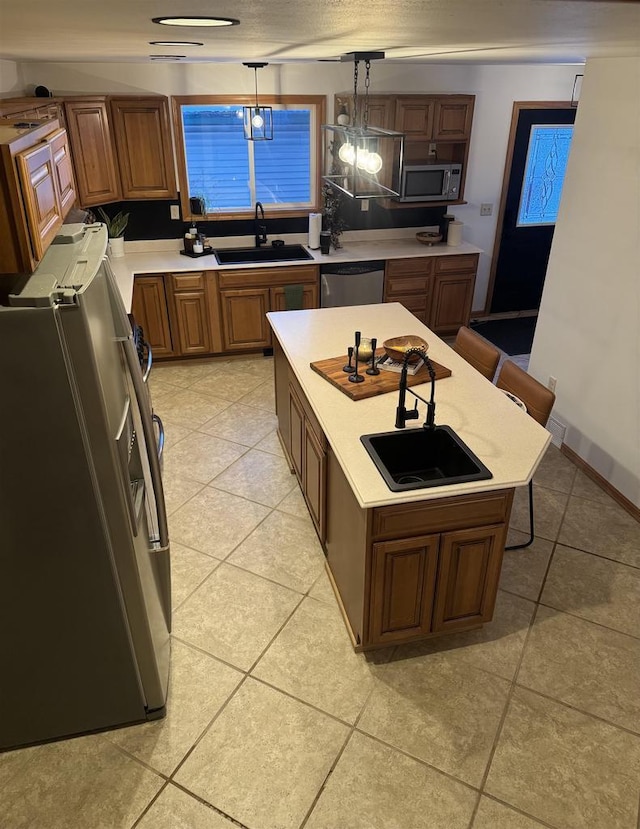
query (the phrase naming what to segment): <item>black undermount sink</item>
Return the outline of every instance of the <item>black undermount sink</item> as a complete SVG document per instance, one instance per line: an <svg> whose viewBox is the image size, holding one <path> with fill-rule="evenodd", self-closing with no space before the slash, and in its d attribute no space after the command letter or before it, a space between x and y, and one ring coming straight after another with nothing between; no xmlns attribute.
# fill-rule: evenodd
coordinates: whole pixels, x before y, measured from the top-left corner
<svg viewBox="0 0 640 829"><path fill-rule="evenodd" d="M367 435L360 438L365 447L391 491L402 491L491 479L492 474L450 427L444 425L428 429L412 429Z"/></svg>
<svg viewBox="0 0 640 829"><path fill-rule="evenodd" d="M312 260L313 256L300 244L286 245L264 247L231 248L225 249L214 249L214 253L219 264L257 264L267 262L294 261L299 260Z"/></svg>

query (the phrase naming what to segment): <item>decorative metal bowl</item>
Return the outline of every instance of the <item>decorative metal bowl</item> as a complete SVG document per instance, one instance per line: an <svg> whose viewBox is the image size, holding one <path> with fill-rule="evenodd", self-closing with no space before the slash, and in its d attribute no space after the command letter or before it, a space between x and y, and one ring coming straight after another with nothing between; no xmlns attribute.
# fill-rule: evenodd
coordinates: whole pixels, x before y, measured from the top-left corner
<svg viewBox="0 0 640 829"><path fill-rule="evenodd" d="M423 244L428 245L432 245L437 243L442 240L442 234L435 232L417 232L416 237L417 241Z"/></svg>
<svg viewBox="0 0 640 829"><path fill-rule="evenodd" d="M416 348L421 350L425 355L428 350L428 344L422 337L415 335L406 335L389 339L383 342L383 347L387 355L392 359L399 362L403 361L407 350ZM407 361L411 364L416 362L421 358L416 354L412 354Z"/></svg>

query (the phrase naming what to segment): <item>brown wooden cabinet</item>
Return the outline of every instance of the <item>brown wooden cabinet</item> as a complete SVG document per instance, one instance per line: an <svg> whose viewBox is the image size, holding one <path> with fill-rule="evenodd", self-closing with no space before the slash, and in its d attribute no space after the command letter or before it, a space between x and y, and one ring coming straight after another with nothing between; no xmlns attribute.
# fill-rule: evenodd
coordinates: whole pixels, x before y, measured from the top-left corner
<svg viewBox="0 0 640 829"><path fill-rule="evenodd" d="M154 357L174 357L174 350L172 341L165 284L164 275L152 275L150 276L136 276L134 280L132 307L132 313L137 323L142 326L145 339L151 347Z"/></svg>
<svg viewBox="0 0 640 829"><path fill-rule="evenodd" d="M65 101L65 110L78 186L78 199L81 207L89 207L123 199L122 194L107 100L103 97L94 99L73 99Z"/></svg>
<svg viewBox="0 0 640 829"><path fill-rule="evenodd" d="M430 327L438 334L447 335L454 335L462 325L468 325L471 313L479 254L463 254L435 258L433 300L431 311Z"/></svg>
<svg viewBox="0 0 640 829"><path fill-rule="evenodd" d="M449 96L437 98L434 104L434 112L432 138L435 142L465 141L470 139L474 105L474 96Z"/></svg>
<svg viewBox="0 0 640 829"><path fill-rule="evenodd" d="M394 129L404 133L409 138L416 140L431 141L433 137L433 130L435 99L428 96L413 96L409 97L400 97L396 99Z"/></svg>
<svg viewBox="0 0 640 829"><path fill-rule="evenodd" d="M299 481L311 516L325 549L330 574L354 645L358 650L420 640L447 632L475 628L492 619L513 496L513 489L393 504L367 509L361 508L277 339L274 348L277 423L287 458Z"/></svg>
<svg viewBox="0 0 640 829"><path fill-rule="evenodd" d="M287 407L285 431L287 435L285 446L292 467L297 477L311 517L321 542L325 540L326 504L326 439L295 377L288 371L287 376Z"/></svg>
<svg viewBox="0 0 640 829"><path fill-rule="evenodd" d="M478 260L478 254L462 254L392 260L386 262L384 302L400 302L422 322L439 334L455 334L461 325L469 325Z"/></svg>
<svg viewBox="0 0 640 829"><path fill-rule="evenodd" d="M73 158L77 173L80 204L84 207L128 199L173 198L177 196L167 99L161 96L136 97L83 96L65 99L65 110L70 132Z"/></svg>
<svg viewBox="0 0 640 829"><path fill-rule="evenodd" d="M51 120L31 129L18 129L10 125L0 125L0 254L0 274L30 273L34 270L61 226L75 199L75 185L70 165L66 131L60 129L57 121Z"/></svg>
<svg viewBox="0 0 640 829"><path fill-rule="evenodd" d="M218 272L222 337L224 351L246 351L269 347L271 343L271 336L266 314L270 311L286 310L286 286L302 285L303 308L318 308L318 266L303 265L277 268L244 269Z"/></svg>
<svg viewBox="0 0 640 829"><path fill-rule="evenodd" d="M174 352L176 356L206 355L212 352L212 347L206 291L205 274L201 273L184 273L168 275L169 283L169 292L172 299L170 306L170 317L172 321L172 329L175 333L174 340Z"/></svg>
<svg viewBox="0 0 640 829"><path fill-rule="evenodd" d="M7 99L0 99L0 118L12 123L20 121L45 120L56 119L63 129L66 125L62 98L49 98L29 97L25 96Z"/></svg>
<svg viewBox="0 0 640 829"><path fill-rule="evenodd" d="M110 98L110 108L120 173L122 199L176 198L177 194L171 137L168 103L166 97Z"/></svg>

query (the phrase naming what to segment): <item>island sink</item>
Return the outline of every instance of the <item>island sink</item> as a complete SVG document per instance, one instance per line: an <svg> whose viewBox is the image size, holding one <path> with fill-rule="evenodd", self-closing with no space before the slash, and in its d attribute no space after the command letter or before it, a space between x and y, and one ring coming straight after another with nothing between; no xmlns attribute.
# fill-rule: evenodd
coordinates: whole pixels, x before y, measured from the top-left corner
<svg viewBox="0 0 640 829"><path fill-rule="evenodd" d="M492 478L492 474L449 426L443 425L432 428L402 430L361 436L361 441L390 489L395 492L448 485L488 479Z"/></svg>
<svg viewBox="0 0 640 829"><path fill-rule="evenodd" d="M259 263L304 260L312 260L313 256L300 244L265 247L258 247L215 249L214 253L219 264L254 264Z"/></svg>

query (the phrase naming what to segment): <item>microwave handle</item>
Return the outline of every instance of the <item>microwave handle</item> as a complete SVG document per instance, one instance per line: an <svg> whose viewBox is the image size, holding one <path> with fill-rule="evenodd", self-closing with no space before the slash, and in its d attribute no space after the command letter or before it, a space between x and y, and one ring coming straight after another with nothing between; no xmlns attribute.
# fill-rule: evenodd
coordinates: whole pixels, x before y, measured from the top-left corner
<svg viewBox="0 0 640 829"><path fill-rule="evenodd" d="M448 196L450 192L451 176L451 169L446 169L445 172L443 190L443 195Z"/></svg>

